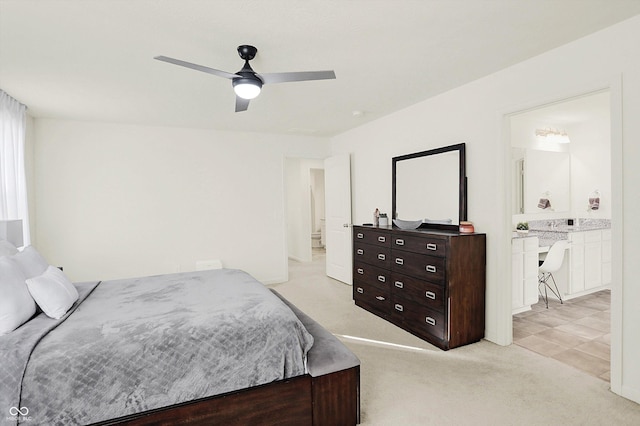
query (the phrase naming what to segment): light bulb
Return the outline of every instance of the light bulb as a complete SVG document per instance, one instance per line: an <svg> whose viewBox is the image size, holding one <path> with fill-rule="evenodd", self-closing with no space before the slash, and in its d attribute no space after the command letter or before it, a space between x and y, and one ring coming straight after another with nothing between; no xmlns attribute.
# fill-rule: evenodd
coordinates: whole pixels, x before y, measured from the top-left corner
<svg viewBox="0 0 640 426"><path fill-rule="evenodd" d="M249 100L253 99L259 95L261 91L261 87L253 81L245 79L241 79L246 81L243 81L234 84L234 90L237 96L241 98Z"/></svg>

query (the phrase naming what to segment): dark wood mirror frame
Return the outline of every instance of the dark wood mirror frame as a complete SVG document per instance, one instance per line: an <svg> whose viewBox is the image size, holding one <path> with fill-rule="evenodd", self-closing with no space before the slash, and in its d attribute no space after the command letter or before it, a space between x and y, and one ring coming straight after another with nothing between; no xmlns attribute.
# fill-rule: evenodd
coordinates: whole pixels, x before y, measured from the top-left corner
<svg viewBox="0 0 640 426"><path fill-rule="evenodd" d="M397 213L396 196L397 191L396 186L396 168L399 161L414 159L420 157L431 156L453 151L459 151L459 213L458 222L467 221L467 187L466 168L465 143L457 144L395 157L392 158L392 218L396 218ZM454 231L459 229L459 224L448 224L422 223L419 228L424 228L450 230Z"/></svg>

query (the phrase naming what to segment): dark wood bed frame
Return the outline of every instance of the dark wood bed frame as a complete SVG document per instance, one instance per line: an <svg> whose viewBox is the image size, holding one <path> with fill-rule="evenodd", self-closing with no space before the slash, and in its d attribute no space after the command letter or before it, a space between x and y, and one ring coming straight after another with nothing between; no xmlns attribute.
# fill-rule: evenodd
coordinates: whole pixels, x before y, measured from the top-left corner
<svg viewBox="0 0 640 426"><path fill-rule="evenodd" d="M187 402L102 422L94 425L265 425L290 425L294 426L307 425L329 425L334 426L359 424L360 420L359 394L360 388L360 366L315 377L305 375L212 397Z"/></svg>

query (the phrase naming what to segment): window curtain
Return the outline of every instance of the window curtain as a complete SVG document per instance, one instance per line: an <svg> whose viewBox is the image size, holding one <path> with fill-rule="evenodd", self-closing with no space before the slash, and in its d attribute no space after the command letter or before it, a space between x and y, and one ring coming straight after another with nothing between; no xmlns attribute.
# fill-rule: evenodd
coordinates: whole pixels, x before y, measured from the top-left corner
<svg viewBox="0 0 640 426"><path fill-rule="evenodd" d="M25 247L30 244L29 220L24 156L25 148L26 120L26 106L17 101L2 90L0 90L0 220L8 220L21 219L23 226L23 239Z"/></svg>

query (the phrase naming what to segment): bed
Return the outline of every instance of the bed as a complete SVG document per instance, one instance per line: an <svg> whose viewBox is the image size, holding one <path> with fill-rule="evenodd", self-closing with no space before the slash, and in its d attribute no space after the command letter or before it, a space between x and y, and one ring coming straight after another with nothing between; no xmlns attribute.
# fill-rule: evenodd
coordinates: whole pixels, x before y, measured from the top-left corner
<svg viewBox="0 0 640 426"><path fill-rule="evenodd" d="M67 313L57 320L40 313L9 334L0 336L0 425L41 424L53 425L90 424L240 424L343 425L359 423L359 360L334 336L282 297L240 270L222 269L111 281L76 283L78 299Z"/></svg>

